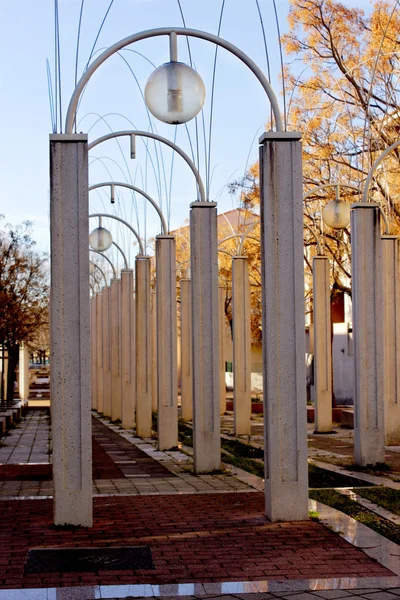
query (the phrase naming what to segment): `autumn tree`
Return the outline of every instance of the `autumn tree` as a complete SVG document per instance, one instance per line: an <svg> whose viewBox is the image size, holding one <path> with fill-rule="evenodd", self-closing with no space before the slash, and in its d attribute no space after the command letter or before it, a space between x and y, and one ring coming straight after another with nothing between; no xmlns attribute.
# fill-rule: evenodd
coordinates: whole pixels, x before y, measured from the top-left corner
<svg viewBox="0 0 400 600"><path fill-rule="evenodd" d="M35 251L35 244L30 235L31 225L28 221L21 225L14 227L7 225L0 231L0 346L8 353L8 373L6 385L6 390L2 390L2 397L11 402L13 395L13 387L18 356L19 345L23 342L28 343L33 340L37 331L48 322L48 293L49 289L48 280L47 259Z"/></svg>

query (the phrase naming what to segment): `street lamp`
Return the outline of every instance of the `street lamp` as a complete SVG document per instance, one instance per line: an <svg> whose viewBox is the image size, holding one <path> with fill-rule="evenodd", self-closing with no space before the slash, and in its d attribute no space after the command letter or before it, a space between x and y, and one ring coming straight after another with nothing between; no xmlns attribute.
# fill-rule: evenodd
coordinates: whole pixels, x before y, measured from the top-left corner
<svg viewBox="0 0 400 600"><path fill-rule="evenodd" d="M338 184L336 187L336 199L326 204L322 212L322 218L326 225L333 229L344 229L349 225L350 221L350 205L347 203L341 200L339 195L340 191L340 187Z"/></svg>
<svg viewBox="0 0 400 600"><path fill-rule="evenodd" d="M100 217L99 226L90 233L89 238L89 243L91 247L95 250L99 252L103 252L109 249L112 244L112 236L110 232L106 228L102 227L101 219Z"/></svg>

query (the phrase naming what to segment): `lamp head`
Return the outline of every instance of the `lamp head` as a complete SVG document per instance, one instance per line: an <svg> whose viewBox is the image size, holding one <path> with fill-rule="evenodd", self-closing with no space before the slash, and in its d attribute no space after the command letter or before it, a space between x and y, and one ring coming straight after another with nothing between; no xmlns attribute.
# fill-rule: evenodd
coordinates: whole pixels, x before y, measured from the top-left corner
<svg viewBox="0 0 400 600"><path fill-rule="evenodd" d="M350 205L342 200L336 199L326 204L322 212L322 217L325 224L329 227L333 229L344 229L349 225L350 221Z"/></svg>
<svg viewBox="0 0 400 600"><path fill-rule="evenodd" d="M150 76L145 87L145 98L146 104L151 113L159 120L169 124L182 124L194 118L200 111L204 103L205 97L205 87L203 81L198 73L192 68L184 63L172 61L159 66Z"/></svg>
<svg viewBox="0 0 400 600"><path fill-rule="evenodd" d="M110 232L106 229L100 226L92 231L89 236L89 243L92 249L98 252L103 252L110 248L112 244L112 236Z"/></svg>

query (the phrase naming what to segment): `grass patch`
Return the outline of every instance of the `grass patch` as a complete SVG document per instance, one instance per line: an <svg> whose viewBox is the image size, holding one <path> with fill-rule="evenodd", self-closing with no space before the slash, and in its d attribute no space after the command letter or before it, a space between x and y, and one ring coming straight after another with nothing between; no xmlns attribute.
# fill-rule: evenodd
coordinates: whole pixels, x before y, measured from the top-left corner
<svg viewBox="0 0 400 600"><path fill-rule="evenodd" d="M391 471L391 467L386 463L377 463L374 465L370 465L362 466L352 463L346 466L347 470L363 472L374 475L382 475Z"/></svg>
<svg viewBox="0 0 400 600"><path fill-rule="evenodd" d="M230 454L223 452L221 458L224 463L230 464L235 466L259 477L264 478L264 464L261 462L247 458Z"/></svg>
<svg viewBox="0 0 400 600"><path fill-rule="evenodd" d="M309 497L315 500L338 510L346 514L397 544L400 544L400 531L398 526L383 518L371 512L356 502L334 490L321 489L317 490L310 490Z"/></svg>
<svg viewBox="0 0 400 600"><path fill-rule="evenodd" d="M191 447L193 447L193 432L191 428L184 423L184 421L180 420L178 422L178 438L180 442L184 445Z"/></svg>
<svg viewBox="0 0 400 600"><path fill-rule="evenodd" d="M244 458L263 459L264 457L264 452L262 448L258 448L254 447L249 444L244 443L237 440L229 440L222 438L221 441L221 447L228 452L232 453L236 456Z"/></svg>
<svg viewBox="0 0 400 600"><path fill-rule="evenodd" d="M309 472L309 488L325 488L348 487L360 487L369 486L372 484L353 477L323 469L309 462L308 468Z"/></svg>
<svg viewBox="0 0 400 600"><path fill-rule="evenodd" d="M355 493L396 514L400 516L400 490L398 490L386 487L375 487L366 489L362 488L353 490Z"/></svg>

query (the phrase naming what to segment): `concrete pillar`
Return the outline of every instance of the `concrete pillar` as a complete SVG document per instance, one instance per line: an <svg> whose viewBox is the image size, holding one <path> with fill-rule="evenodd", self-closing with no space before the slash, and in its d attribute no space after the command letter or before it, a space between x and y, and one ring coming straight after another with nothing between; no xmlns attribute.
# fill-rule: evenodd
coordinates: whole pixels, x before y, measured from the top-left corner
<svg viewBox="0 0 400 600"><path fill-rule="evenodd" d="M92 381L91 390L91 409L97 410L98 399L97 394L97 354L96 347L97 343L96 312L97 308L96 303L96 293L90 298L90 330L91 352L91 383Z"/></svg>
<svg viewBox="0 0 400 600"><path fill-rule="evenodd" d="M190 221L191 268L192 288L192 321L193 413L194 469L195 473L202 473L220 469L220 400L219 369L218 279L217 232L217 215L216 202L195 202L191 204Z"/></svg>
<svg viewBox="0 0 400 600"><path fill-rule="evenodd" d="M103 319L102 337L103 345L103 402L104 416L111 417L112 388L111 377L111 358L110 317L110 303L111 291L109 286L103 289L102 309Z"/></svg>
<svg viewBox="0 0 400 600"><path fill-rule="evenodd" d="M327 256L314 256L313 261L313 279L314 333L314 395L315 417L315 433L332 432L332 361L331 328L330 285L329 260Z"/></svg>
<svg viewBox="0 0 400 600"><path fill-rule="evenodd" d="M250 293L247 256L233 256L232 261L232 308L233 330L233 369L234 391L234 429L235 435L251 435L251 338L250 315Z"/></svg>
<svg viewBox="0 0 400 600"><path fill-rule="evenodd" d="M192 390L192 334L191 311L191 279L181 279L180 284L181 299L180 306L181 349L181 411L182 419L186 421L191 421L193 417Z"/></svg>
<svg viewBox="0 0 400 600"><path fill-rule="evenodd" d="M177 378L177 312L176 289L176 242L174 236L166 235L158 235L156 239L156 297L157 319L157 396L158 418L158 450L166 450L178 446L178 421L177 398L178 393Z"/></svg>
<svg viewBox="0 0 400 600"><path fill-rule="evenodd" d="M86 526L92 526L92 468L90 392L91 382L89 293L88 210L88 186L87 135L50 135L50 182L51 194L50 209L51 231L51 297L50 301L51 377L53 460L54 504L54 524L59 525L68 524Z"/></svg>
<svg viewBox="0 0 400 600"><path fill-rule="evenodd" d="M219 287L218 292L219 327L219 353L220 375L220 415L224 415L226 411L226 392L225 371L226 367L225 362L224 343L225 333L225 287Z"/></svg>
<svg viewBox="0 0 400 600"><path fill-rule="evenodd" d="M122 387L121 394L121 425L123 429L129 429L134 427L136 402L135 397L135 354L134 350L135 338L134 303L134 299L133 270L121 270L121 383Z"/></svg>
<svg viewBox="0 0 400 600"><path fill-rule="evenodd" d="M120 421L122 414L122 389L121 366L121 283L120 279L114 279L111 283L110 308L111 322L111 331L110 329L111 342L111 421Z"/></svg>
<svg viewBox="0 0 400 600"><path fill-rule="evenodd" d="M384 321L384 375L385 397L384 406L385 428L385 445L400 445L400 322L400 237L384 235L382 239L382 258L384 309L383 315Z"/></svg>
<svg viewBox="0 0 400 600"><path fill-rule="evenodd" d="M354 452L356 464L363 466L373 464L385 461L384 440L384 421L383 340L383 327L382 256L380 230L380 216L379 205L372 203L358 203L352 205L351 218L352 278L353 333L354 345L355 383L354 420Z"/></svg>
<svg viewBox="0 0 400 600"><path fill-rule="evenodd" d="M154 288L151 292L151 329L152 361L152 410L157 412L157 321L156 298L156 291Z"/></svg>
<svg viewBox="0 0 400 600"><path fill-rule="evenodd" d="M29 397L29 353L25 345L21 344L19 351L19 398L24 401L27 401Z"/></svg>
<svg viewBox="0 0 400 600"><path fill-rule="evenodd" d="M136 434L142 438L151 437L152 433L152 375L151 371L152 367L151 344L151 310L150 265L150 258L145 256L137 256L135 260L136 281L135 290L135 296L136 326L135 330L136 336L135 346L136 350Z"/></svg>
<svg viewBox="0 0 400 600"><path fill-rule="evenodd" d="M97 412L101 414L104 412L104 382L103 359L103 310L102 305L104 294L104 289L98 294L96 296L96 365L97 387Z"/></svg>
<svg viewBox="0 0 400 600"><path fill-rule="evenodd" d="M267 132L260 139L261 237L262 269L263 352L265 456L265 475L266 515L273 521L293 521L308 519L308 481L306 403L304 292L302 177L302 163L301 134L296 132L279 133Z"/></svg>

